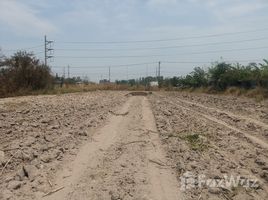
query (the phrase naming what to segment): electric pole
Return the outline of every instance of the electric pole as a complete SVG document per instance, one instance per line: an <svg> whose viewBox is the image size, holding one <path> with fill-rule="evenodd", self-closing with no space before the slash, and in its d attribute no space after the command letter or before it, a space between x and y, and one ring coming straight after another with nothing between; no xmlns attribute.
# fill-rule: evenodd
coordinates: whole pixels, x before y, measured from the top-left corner
<svg viewBox="0 0 268 200"><path fill-rule="evenodd" d="M68 64L68 80L70 77L70 66Z"/></svg>
<svg viewBox="0 0 268 200"><path fill-rule="evenodd" d="M160 73L161 69L160 71L161 67L161 62L159 60L158 67L158 76L160 79L161 71Z"/></svg>
<svg viewBox="0 0 268 200"><path fill-rule="evenodd" d="M128 82L128 65L126 69L127 77L126 76L127 80Z"/></svg>
<svg viewBox="0 0 268 200"><path fill-rule="evenodd" d="M109 84L111 80L110 77L111 79L111 71L109 66Z"/></svg>
<svg viewBox="0 0 268 200"><path fill-rule="evenodd" d="M45 52L44 50L45 56L45 66L47 66L47 60L54 57L53 56L52 54L54 49L52 49L52 45L53 41L48 41L46 35L44 37L44 44Z"/></svg>
<svg viewBox="0 0 268 200"><path fill-rule="evenodd" d="M45 49L44 54L45 52L45 58L44 56L45 60L45 66L47 66L47 39L45 34L44 38L45 46L44 44Z"/></svg>
<svg viewBox="0 0 268 200"><path fill-rule="evenodd" d="M63 67L63 77L65 80L65 67Z"/></svg>

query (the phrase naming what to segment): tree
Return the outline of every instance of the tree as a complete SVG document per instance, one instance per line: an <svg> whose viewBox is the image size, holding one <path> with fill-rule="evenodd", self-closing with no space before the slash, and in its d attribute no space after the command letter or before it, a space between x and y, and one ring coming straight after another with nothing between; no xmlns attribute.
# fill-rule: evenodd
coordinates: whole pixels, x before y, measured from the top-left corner
<svg viewBox="0 0 268 200"><path fill-rule="evenodd" d="M0 66L1 68L4 64L4 60L5 56L3 54L1 48L0 49Z"/></svg>
<svg viewBox="0 0 268 200"><path fill-rule="evenodd" d="M207 74L204 69L203 69L199 67L195 67L193 72L191 72L192 80L192 86L195 87L207 86Z"/></svg>
<svg viewBox="0 0 268 200"><path fill-rule="evenodd" d="M216 66L209 68L209 72L208 70L209 75L209 79L210 85L211 85L216 89L223 90L227 88L228 84L227 76L224 75L233 67L231 65L224 62L222 63L217 63Z"/></svg>
<svg viewBox="0 0 268 200"><path fill-rule="evenodd" d="M35 90L49 88L53 82L53 78L50 72L50 68L41 63L38 59L36 59L32 53L28 53L24 51L19 51L9 58L4 59L4 64L5 68L1 70L0 78L1 90L0 97L7 93L14 93L22 89L25 90Z"/></svg>
<svg viewBox="0 0 268 200"><path fill-rule="evenodd" d="M264 64L260 64L261 68L261 76L260 74L261 84L262 86L268 88L268 60L264 59L263 62L264 60Z"/></svg>

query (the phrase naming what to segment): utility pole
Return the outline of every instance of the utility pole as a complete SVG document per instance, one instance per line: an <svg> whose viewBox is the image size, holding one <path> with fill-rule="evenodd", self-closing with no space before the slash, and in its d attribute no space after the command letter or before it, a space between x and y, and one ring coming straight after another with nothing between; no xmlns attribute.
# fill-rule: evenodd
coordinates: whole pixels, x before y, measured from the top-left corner
<svg viewBox="0 0 268 200"><path fill-rule="evenodd" d="M111 79L111 74L110 65L109 67L109 82L110 84L111 80L110 77Z"/></svg>
<svg viewBox="0 0 268 200"><path fill-rule="evenodd" d="M44 39L45 44L44 42L45 46L44 44L45 49L44 54L45 52L45 58L44 56L45 62L45 66L47 66L47 39L45 34Z"/></svg>
<svg viewBox="0 0 268 200"><path fill-rule="evenodd" d="M127 80L128 82L128 65L126 69L127 77L126 76Z"/></svg>
<svg viewBox="0 0 268 200"><path fill-rule="evenodd" d="M70 66L68 64L68 80L70 77Z"/></svg>
<svg viewBox="0 0 268 200"><path fill-rule="evenodd" d="M158 76L160 79L161 71L160 73L161 69L160 71L161 67L161 62L159 60L158 67Z"/></svg>
<svg viewBox="0 0 268 200"><path fill-rule="evenodd" d="M63 77L65 80L65 67L63 67Z"/></svg>
<svg viewBox="0 0 268 200"><path fill-rule="evenodd" d="M45 34L44 39L44 49L45 47L44 51L45 50L44 52L45 56L44 54L45 58L44 56L45 62L45 66L47 66L47 60L51 58L53 58L53 57L52 53L54 49L52 49L52 46L51 46L53 42L54 41L49 41L48 42L47 37Z"/></svg>

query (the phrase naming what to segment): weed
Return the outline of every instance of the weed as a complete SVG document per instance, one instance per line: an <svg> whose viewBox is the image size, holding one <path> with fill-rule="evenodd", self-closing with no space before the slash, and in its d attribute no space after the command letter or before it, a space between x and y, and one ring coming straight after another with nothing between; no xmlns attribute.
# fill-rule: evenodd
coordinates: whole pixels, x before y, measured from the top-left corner
<svg viewBox="0 0 268 200"><path fill-rule="evenodd" d="M182 139L186 141L191 148L192 150L197 151L203 151L208 148L208 145L204 136L200 136L202 135L196 133L190 134L188 132L188 134L180 136L180 139Z"/></svg>

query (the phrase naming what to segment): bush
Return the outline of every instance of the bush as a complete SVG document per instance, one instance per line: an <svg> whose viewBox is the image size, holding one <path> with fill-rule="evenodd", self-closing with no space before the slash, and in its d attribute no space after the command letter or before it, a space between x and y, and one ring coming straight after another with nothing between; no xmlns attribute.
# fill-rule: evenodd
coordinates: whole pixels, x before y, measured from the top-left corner
<svg viewBox="0 0 268 200"><path fill-rule="evenodd" d="M253 89L258 87L263 88L268 88L268 61L264 59L264 64L259 64L259 66L255 63L251 63L245 66L238 64L229 64L224 62L220 63L216 63L213 65L206 71L199 67L195 68L194 67L194 71L184 77L181 77L169 79L169 83L174 83L175 79L177 86L184 88L196 88L205 87L203 88L209 87L216 91L223 91L231 87L236 87L244 89ZM168 80L165 80L166 84L168 83Z"/></svg>
<svg viewBox="0 0 268 200"><path fill-rule="evenodd" d="M43 64L30 53L23 51L15 53L11 58L6 58L1 61L0 80L0 97L3 97L15 94L20 91L32 91L36 90L45 89L51 87L53 83L53 78L50 72L50 68Z"/></svg>

